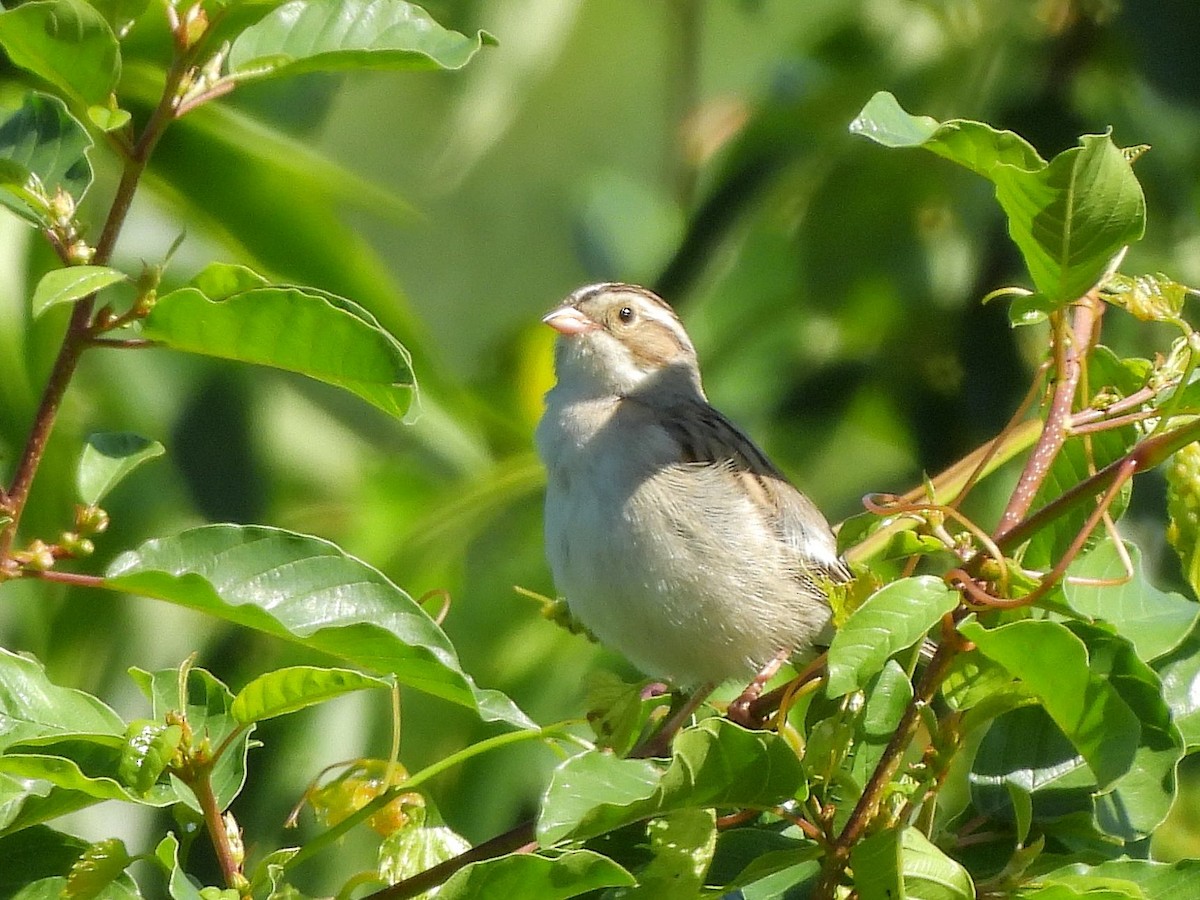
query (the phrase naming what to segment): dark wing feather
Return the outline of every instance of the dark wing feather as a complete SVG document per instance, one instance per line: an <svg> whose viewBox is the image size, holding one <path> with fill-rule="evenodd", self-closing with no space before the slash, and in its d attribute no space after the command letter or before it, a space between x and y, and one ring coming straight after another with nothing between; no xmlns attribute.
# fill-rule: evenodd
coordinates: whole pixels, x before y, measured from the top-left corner
<svg viewBox="0 0 1200 900"><path fill-rule="evenodd" d="M850 574L843 561L833 558L835 542L826 519L809 498L795 488L757 446L718 411L701 399L685 401L659 422L681 448L680 462L726 466L768 513L769 520L781 539L795 549L803 564L803 578L810 581L814 575L822 574L835 582L848 581ZM826 554L814 554L809 547L814 540L828 549Z"/></svg>

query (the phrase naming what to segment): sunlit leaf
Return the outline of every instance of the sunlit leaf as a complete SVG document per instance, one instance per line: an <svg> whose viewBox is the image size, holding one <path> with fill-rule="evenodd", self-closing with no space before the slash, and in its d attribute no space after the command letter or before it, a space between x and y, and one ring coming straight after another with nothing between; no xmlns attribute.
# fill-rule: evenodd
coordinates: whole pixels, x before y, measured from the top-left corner
<svg viewBox="0 0 1200 900"><path fill-rule="evenodd" d="M0 202L26 220L36 225L47 224L51 216L49 205L59 189L79 202L92 182L92 170L87 154L93 143L84 128L68 111L60 99L36 92L30 92L25 95L21 106L0 117ZM0 13L0 21L12 12Z"/></svg>
<svg viewBox="0 0 1200 900"><path fill-rule="evenodd" d="M917 576L890 583L866 600L836 633L829 650L829 675L827 691L830 697L837 697L864 686L869 678L879 672L890 656L915 644L946 614L955 608L960 597L940 579L930 576Z"/></svg>
<svg viewBox="0 0 1200 900"><path fill-rule="evenodd" d="M62 896L66 900L91 900L98 897L120 876L133 860L122 841L116 838L110 838L90 844L72 866Z"/></svg>
<svg viewBox="0 0 1200 900"><path fill-rule="evenodd" d="M1081 880L1074 883L1082 883L1085 878L1121 880L1129 882L1138 887L1144 897L1154 900L1190 900L1194 896L1197 882L1200 877L1200 860L1186 859L1173 864L1141 859L1113 859L1093 865L1074 863L1047 873L1043 878L1048 882L1072 876Z"/></svg>
<svg viewBox="0 0 1200 900"><path fill-rule="evenodd" d="M634 883L633 877L613 860L589 850L570 850L551 859L534 854L514 854L468 865L451 877L438 891L438 900L473 900L484 897L535 897L539 900L562 900L606 888L626 886Z"/></svg>
<svg viewBox="0 0 1200 900"><path fill-rule="evenodd" d="M1166 818L1173 800L1175 769L1184 753L1183 739L1171 716L1171 711L1163 697L1163 688L1158 676L1135 652L1129 641L1099 628L1073 622L1070 628L1086 642L1092 672L1104 675L1141 724L1133 766L1110 787L1095 798L1096 821L1105 832L1128 841L1134 841L1152 833Z"/></svg>
<svg viewBox="0 0 1200 900"><path fill-rule="evenodd" d="M1170 708L1173 722L1182 734L1187 748L1193 750L1200 746L1200 636L1193 632L1182 644L1166 656L1155 661L1155 668L1162 682L1164 699Z"/></svg>
<svg viewBox="0 0 1200 900"><path fill-rule="evenodd" d="M126 275L121 271L105 266L73 266L52 270L42 277L35 289L32 301L32 310L35 317L40 316L46 309L55 304L72 303L105 287L127 279Z"/></svg>
<svg viewBox="0 0 1200 900"><path fill-rule="evenodd" d="M1082 615L1110 623L1122 636L1131 641L1143 660L1154 660L1173 650L1186 638L1200 617L1200 605L1178 594L1159 590L1148 581L1143 570L1140 548L1128 542L1125 547L1134 571L1128 575L1112 540L1105 540L1076 562L1068 572L1074 578L1113 582L1109 586L1068 581L1064 586L1064 593L1071 608Z"/></svg>
<svg viewBox="0 0 1200 900"><path fill-rule="evenodd" d="M179 697L181 674L180 669L167 669L152 673L134 667L129 674L152 704L152 714L155 720L164 721L170 713L185 715L191 732L193 749L206 744L213 748L223 746L228 739L234 738L213 768L209 777L210 785L222 810L241 792L246 780L246 758L253 726L245 728L232 716L233 693L207 670L191 667L189 661L182 666L186 671L186 697ZM190 790L180 790L180 799L199 812L196 798Z"/></svg>
<svg viewBox="0 0 1200 900"><path fill-rule="evenodd" d="M349 390L380 409L398 417L407 411L416 387L408 353L366 310L350 301L315 289L270 284L242 267L214 264L196 277L190 285L161 296L142 324L144 336L178 350L275 367L303 374Z"/></svg>
<svg viewBox="0 0 1200 900"><path fill-rule="evenodd" d="M0 12L0 42L13 64L32 73L52 85L74 106L82 110L88 106L105 104L116 86L120 71L120 57L118 43L112 30L99 11L82 0L34 0Z"/></svg>
<svg viewBox="0 0 1200 900"><path fill-rule="evenodd" d="M1111 684L1091 671L1086 646L1062 624L1053 621L1027 619L986 630L976 621L965 622L960 628L963 635L975 643L981 653L1002 665L1036 695L1047 712L1088 763L1102 788L1109 786L1128 771L1134 760L1141 730L1137 717Z"/></svg>
<svg viewBox="0 0 1200 900"><path fill-rule="evenodd" d="M1047 164L1025 140L1011 132L999 131L983 123L957 119L941 123L928 117L908 115L890 93L879 92L868 102L850 128L888 147L921 147L963 166L993 182L998 200L1008 217L1009 234L1020 249L1038 292L1057 307L1084 295L1104 278L1116 254L1125 246L1141 238L1145 225L1145 200L1129 161L1108 135L1085 135L1080 146L1061 152Z"/></svg>
<svg viewBox="0 0 1200 900"><path fill-rule="evenodd" d="M102 733L120 737L125 731L125 724L110 708L97 698L84 692L55 685L48 678L42 666L36 661L0 648L0 751L16 742L39 737L75 732Z"/></svg>
<svg viewBox="0 0 1200 900"><path fill-rule="evenodd" d="M109 568L106 583L111 588L166 600L318 650L380 674L392 673L403 683L477 710L486 720L502 720L525 728L532 724L503 693L479 689L461 668L447 636L412 599L378 571L320 539L271 528L217 525L188 530L174 537L153 540L117 558Z"/></svg>
<svg viewBox="0 0 1200 900"><path fill-rule="evenodd" d="M976 893L971 876L963 866L946 855L916 828L911 826L903 829L901 843L901 864L905 890L908 896L944 900L974 900Z"/></svg>
<svg viewBox="0 0 1200 900"><path fill-rule="evenodd" d="M134 720L128 728L118 768L118 776L120 781L137 793L144 794L157 782L179 748L183 732L181 726L148 720Z"/></svg>
<svg viewBox="0 0 1200 900"><path fill-rule="evenodd" d="M278 7L241 33L230 47L229 70L234 78L245 80L305 72L356 69L457 69L465 65L484 44L495 42L485 31L472 38L442 27L420 7L400 0L293 0Z"/></svg>
<svg viewBox="0 0 1200 900"><path fill-rule="evenodd" d="M1168 492L1167 497L1168 526L1166 537L1180 559L1184 574L1195 593L1200 596L1200 442L1194 442L1183 447L1173 455L1165 469Z"/></svg>
<svg viewBox="0 0 1200 900"><path fill-rule="evenodd" d="M97 505L122 480L142 464L163 455L165 451L161 443L130 433L97 433L88 436L83 449L77 473L77 489L80 500L87 505Z"/></svg>
<svg viewBox="0 0 1200 900"><path fill-rule="evenodd" d="M680 733L674 741L672 759L666 766L649 760L619 758L595 751L578 754L559 765L544 796L537 827L539 840L545 847L569 836L579 839L601 834L625 824L680 809L725 806L766 808L793 796L804 787L802 768L794 752L784 739L773 733L748 731L724 719L708 719Z"/></svg>
<svg viewBox="0 0 1200 900"><path fill-rule="evenodd" d="M889 898L905 896L901 866L900 830L896 829L885 829L853 845L851 857L851 864L854 874L854 887L862 900L885 900Z"/></svg>
<svg viewBox="0 0 1200 900"><path fill-rule="evenodd" d="M308 666L295 666L269 672L256 678L239 691L233 701L231 712L236 721L246 724L297 711L343 694L364 689L387 687L387 681L350 670L323 668Z"/></svg>
<svg viewBox="0 0 1200 900"><path fill-rule="evenodd" d="M717 831L715 813L711 810L685 808L647 822L647 836L652 857L649 863L636 872L637 885L613 891L613 900L689 900L700 895L715 850Z"/></svg>
<svg viewBox="0 0 1200 900"><path fill-rule="evenodd" d="M1035 510L1054 500L1099 469L1125 454L1137 438L1137 432L1130 426L1069 439L1059 451L1034 500ZM1093 505L1084 503L1056 518L1037 531L1028 543L1022 558L1026 567L1042 570L1048 569L1058 562L1074 541L1093 510ZM1114 520L1119 519L1128 504L1132 488L1127 482L1109 507L1109 513ZM1084 548L1093 546L1105 536L1104 527L1097 527L1089 537Z"/></svg>

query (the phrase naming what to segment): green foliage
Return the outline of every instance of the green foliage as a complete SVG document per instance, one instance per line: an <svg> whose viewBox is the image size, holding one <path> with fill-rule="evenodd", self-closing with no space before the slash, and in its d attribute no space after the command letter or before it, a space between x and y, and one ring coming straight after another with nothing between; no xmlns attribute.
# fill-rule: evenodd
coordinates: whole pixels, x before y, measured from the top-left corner
<svg viewBox="0 0 1200 900"><path fill-rule="evenodd" d="M1188 320L1194 265L1146 225L1161 216L1184 236L1192 226L1163 170L1194 171L1200 131L1104 51L1061 92L1081 108L1028 121L1013 113L1040 51L1081 22L1115 38L1108 5L975 3L963 17L910 4L671 4L670 50L641 53L672 74L667 128L644 79L621 69L654 117L669 164L661 184L595 162L613 141L646 172L663 166L647 120L612 114L610 73L647 33L597 3L521 17L502 46L486 30L444 27L494 13L386 0L212 1L190 7L133 0L34 0L0 11L0 202L16 215L0 223L6 260L19 261L0 308L0 898L361 897L410 878L387 897L439 888L439 898L695 897L1186 898L1195 892L1197 862L1158 859L1181 803L1185 755L1200 746L1197 466L1197 335ZM789 682L723 717L720 701L673 737L669 758L645 758L671 699L608 675L579 697L590 661L508 586L549 587L540 554L530 430L549 372L548 337L511 326L584 279L651 278L683 305L714 397L735 409L825 506L913 482L908 495L875 494L838 537L858 578L833 592L837 626L819 682ZM698 96L696 55L706 21L730 60L775 63L771 87L731 105ZM336 164L325 151L355 141L378 145L382 169L442 207L420 219L390 188ZM368 70L411 92L404 114L337 119L369 92ZM931 109L959 109L964 77L990 98L970 119L911 115L886 91L851 109L885 83ZM573 120L586 169L563 191L554 120ZM737 40L738 27L789 20L798 44ZM398 242L340 218L343 204L407 228ZM388 243L420 299L411 305L374 247ZM1012 298L1007 322L970 345L996 297ZM545 197L574 214L527 239ZM1166 509L1140 487L1166 462ZM332 123L320 141L280 110ZM1045 135L1049 119L1104 133ZM557 753L532 764L516 745L537 743ZM518 807L534 818L461 855L515 820ZM922 167L918 147L961 167ZM1156 565L1168 541L1183 570ZM146 235L184 233L168 250ZM117 829L115 808L145 826ZM495 206L504 224L472 225ZM221 522L265 517L286 527Z"/></svg>

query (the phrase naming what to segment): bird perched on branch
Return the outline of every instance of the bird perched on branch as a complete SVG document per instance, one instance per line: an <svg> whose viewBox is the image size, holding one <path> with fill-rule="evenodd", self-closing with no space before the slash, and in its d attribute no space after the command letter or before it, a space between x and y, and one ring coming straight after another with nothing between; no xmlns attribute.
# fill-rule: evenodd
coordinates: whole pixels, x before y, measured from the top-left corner
<svg viewBox="0 0 1200 900"><path fill-rule="evenodd" d="M653 292L632 284L606 283L579 288L542 320L558 332L555 360L557 383L548 393L535 440L548 474L545 516L546 553L557 585L574 615L606 645L620 652L644 672L684 688L702 689L736 677L748 679L776 659L812 647L829 627L828 584L849 578L827 521L809 499L794 487L750 440L707 402L694 347L673 309Z"/></svg>

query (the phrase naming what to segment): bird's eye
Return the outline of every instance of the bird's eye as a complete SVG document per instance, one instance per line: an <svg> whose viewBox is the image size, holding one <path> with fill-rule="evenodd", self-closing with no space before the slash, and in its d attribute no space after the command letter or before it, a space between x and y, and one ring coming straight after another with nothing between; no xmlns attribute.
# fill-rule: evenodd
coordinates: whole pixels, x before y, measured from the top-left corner
<svg viewBox="0 0 1200 900"><path fill-rule="evenodd" d="M627 324L633 320L634 316L634 312L632 308L628 306L624 306L619 310L618 315L620 321Z"/></svg>

